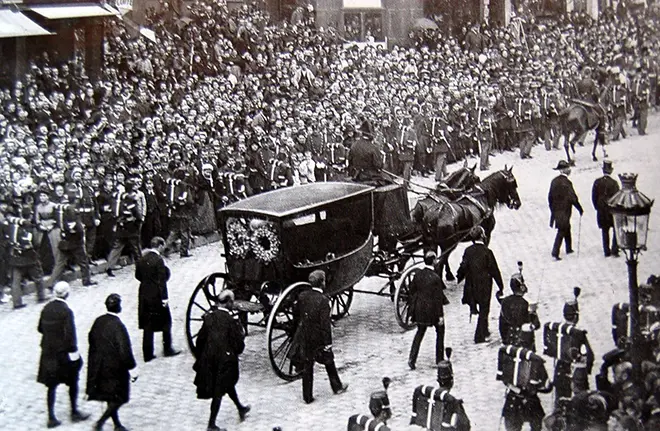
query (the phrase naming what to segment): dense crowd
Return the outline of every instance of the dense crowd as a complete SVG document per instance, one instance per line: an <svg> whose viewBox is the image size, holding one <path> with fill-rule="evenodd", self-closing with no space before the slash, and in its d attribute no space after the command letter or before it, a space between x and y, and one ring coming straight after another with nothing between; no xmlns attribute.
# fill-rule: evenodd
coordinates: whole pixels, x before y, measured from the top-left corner
<svg viewBox="0 0 660 431"><path fill-rule="evenodd" d="M313 8L301 10L295 24L272 23L267 14L251 5L230 12L221 2L194 2L183 21L166 8L148 15L158 41L132 36L121 21L107 21L103 75L98 81L89 80L78 56L65 64L53 64L46 53L32 61L25 77L0 93L0 127L3 149L0 155L2 213L33 221L38 226L32 242L21 245L4 234L4 260L24 247L34 247L46 272L57 266L59 237L64 228L56 215L67 208L60 205L75 200L85 235L85 252L93 262L115 251L114 262L126 244L136 253L155 235L179 234L184 244L180 253L187 256L188 228L196 235L217 230L217 209L242 197L279 187L347 177L347 154L365 118L371 122L374 143L383 151L386 170L409 178L412 169L424 175L433 170L441 181L445 167L434 162L439 154L448 162L481 153L481 169L488 169L488 153L520 147L522 158L529 157L533 143L544 141L547 149L558 146L557 112L569 97L587 96L578 93L575 82L590 72L601 88L619 83L639 110L634 83L643 81L649 104L656 103L658 38L656 16L617 16L606 11L596 23L582 16L542 23L514 18L509 28L469 27L457 38L427 29L411 32L412 47L349 46L333 28L315 28ZM179 206L195 216L190 227L176 221ZM179 203L172 194L177 179L190 188ZM6 273L0 283L8 283Z"/></svg>

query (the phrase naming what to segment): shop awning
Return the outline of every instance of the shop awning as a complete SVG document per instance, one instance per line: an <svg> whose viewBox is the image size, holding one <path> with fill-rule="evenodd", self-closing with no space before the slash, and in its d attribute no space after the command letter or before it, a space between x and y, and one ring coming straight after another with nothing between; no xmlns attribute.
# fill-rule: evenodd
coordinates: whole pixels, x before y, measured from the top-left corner
<svg viewBox="0 0 660 431"><path fill-rule="evenodd" d="M343 9L382 9L382 4L381 0L343 0Z"/></svg>
<svg viewBox="0 0 660 431"><path fill-rule="evenodd" d="M102 6L94 4L85 4L81 5L51 6L34 6L29 9L48 19L52 20L72 18L97 17L102 16L111 16L120 15L119 11L109 6Z"/></svg>
<svg viewBox="0 0 660 431"><path fill-rule="evenodd" d="M22 13L10 10L0 10L0 38L35 36L49 35L54 34L40 26Z"/></svg>

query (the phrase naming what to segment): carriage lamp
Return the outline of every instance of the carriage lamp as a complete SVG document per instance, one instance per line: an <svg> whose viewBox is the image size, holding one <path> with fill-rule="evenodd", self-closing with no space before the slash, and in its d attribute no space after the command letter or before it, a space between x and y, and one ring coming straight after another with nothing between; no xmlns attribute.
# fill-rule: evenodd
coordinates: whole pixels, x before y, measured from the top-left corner
<svg viewBox="0 0 660 431"><path fill-rule="evenodd" d="M640 329L639 297L637 275L637 268L639 252L646 249L648 230L648 225L651 208L654 202L636 189L637 174L625 173L619 176L622 187L616 194L609 199L608 205L613 216L615 235L620 249L625 253L628 270L630 312L631 356L633 367L633 378L639 382L641 375L641 357L639 350L641 338Z"/></svg>

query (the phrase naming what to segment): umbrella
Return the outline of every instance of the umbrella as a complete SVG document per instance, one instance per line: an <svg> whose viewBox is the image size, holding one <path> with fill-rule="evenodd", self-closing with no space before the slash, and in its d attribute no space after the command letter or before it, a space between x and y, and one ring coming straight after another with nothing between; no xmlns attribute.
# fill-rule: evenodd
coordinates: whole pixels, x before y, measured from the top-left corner
<svg viewBox="0 0 660 431"><path fill-rule="evenodd" d="M420 18L415 21L413 28L424 29L432 29L437 30L438 28L437 24L433 21L427 18Z"/></svg>

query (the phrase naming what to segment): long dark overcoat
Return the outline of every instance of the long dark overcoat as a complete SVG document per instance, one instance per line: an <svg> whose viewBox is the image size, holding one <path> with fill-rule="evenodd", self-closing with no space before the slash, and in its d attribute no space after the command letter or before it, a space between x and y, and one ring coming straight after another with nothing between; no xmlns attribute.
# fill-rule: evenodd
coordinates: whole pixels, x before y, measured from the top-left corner
<svg viewBox="0 0 660 431"><path fill-rule="evenodd" d="M469 305L473 311L476 304L484 303L490 298L492 291L492 283L494 279L498 286L503 286L501 275L497 262L492 252L488 247L481 243L475 243L465 250L461 264L457 273L457 277L459 284L464 278L465 282L462 303Z"/></svg>
<svg viewBox="0 0 660 431"><path fill-rule="evenodd" d="M614 179L606 175L596 180L593 185L592 190L592 202L597 212L597 221L599 228L604 229L613 227L613 217L607 204L607 202L620 188L618 182Z"/></svg>
<svg viewBox="0 0 660 431"><path fill-rule="evenodd" d="M171 327L171 313L168 306L163 306L163 300L168 300L168 295L167 282L170 277L170 270L165 264L164 260L160 254L152 250L145 252L135 267L135 278L140 281L138 301L138 321L140 329L147 329L157 332L167 328Z"/></svg>
<svg viewBox="0 0 660 431"><path fill-rule="evenodd" d="M65 384L69 385L76 382L78 378L78 373L82 365L82 358L71 362L69 354L77 351L77 340L74 315L64 300L57 299L50 302L43 308L38 325L38 331L42 334L41 347L41 353L37 381L49 387L59 384Z"/></svg>
<svg viewBox="0 0 660 431"><path fill-rule="evenodd" d="M423 325L433 325L437 323L441 317L444 317L443 306L449 303L443 292L445 287L441 277L431 269L427 268L423 268L415 274L409 286L411 298L411 315L413 322Z"/></svg>
<svg viewBox="0 0 660 431"><path fill-rule="evenodd" d="M129 370L135 368L136 364L133 354L129 335L126 328L118 316L108 313L97 318L94 323L89 333L88 374L86 391L90 400L125 403L129 402L130 380Z"/></svg>
<svg viewBox="0 0 660 431"><path fill-rule="evenodd" d="M193 366L193 370L197 372L194 381L197 388L197 398L206 399L221 397L239 381L239 361L238 356L244 351L244 333L239 321L233 318L227 310L221 308L215 311L205 315L202 327L197 338L196 353L196 361Z"/></svg>
<svg viewBox="0 0 660 431"><path fill-rule="evenodd" d="M313 289L302 291L299 296L295 311L295 317L298 325L292 341L292 346L290 352L291 361L300 364L306 361L314 361L319 357L319 353L327 346L332 345L332 336L329 299L322 293Z"/></svg>
<svg viewBox="0 0 660 431"><path fill-rule="evenodd" d="M558 175L551 183L548 198L549 207L551 212L551 226L554 226L558 229L565 229L570 226L570 220L572 213L572 207L575 207L579 211L583 211L572 183L568 177L564 175Z"/></svg>

